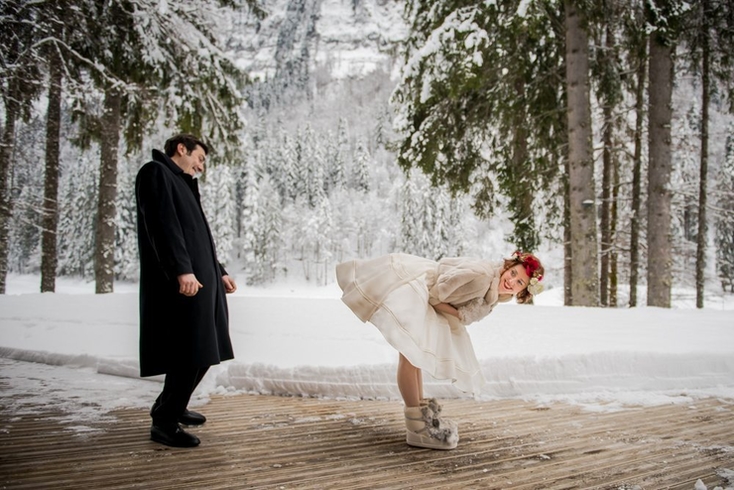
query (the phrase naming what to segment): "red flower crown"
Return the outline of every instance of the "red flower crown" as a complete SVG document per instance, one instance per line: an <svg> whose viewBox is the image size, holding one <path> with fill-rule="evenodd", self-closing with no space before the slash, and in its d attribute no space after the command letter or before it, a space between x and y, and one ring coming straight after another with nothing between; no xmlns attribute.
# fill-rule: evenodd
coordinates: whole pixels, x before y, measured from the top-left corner
<svg viewBox="0 0 734 490"><path fill-rule="evenodd" d="M533 296L542 292L543 286L539 283L543 277L539 269L540 267L540 261L533 254L524 252L517 250L509 257L523 265L527 274L530 279L530 283L528 287L528 290Z"/></svg>

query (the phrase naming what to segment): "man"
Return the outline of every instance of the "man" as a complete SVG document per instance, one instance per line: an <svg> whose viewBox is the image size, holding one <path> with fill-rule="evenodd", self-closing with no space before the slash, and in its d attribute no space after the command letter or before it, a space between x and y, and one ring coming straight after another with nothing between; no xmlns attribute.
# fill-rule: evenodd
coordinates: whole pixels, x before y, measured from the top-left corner
<svg viewBox="0 0 734 490"><path fill-rule="evenodd" d="M207 420L203 415L187 409L191 395L209 367L234 357L228 330L228 310L225 294L236 291L236 285L218 261L212 236L201 206L197 177L203 173L208 147L194 136L180 133L165 142L164 153L153 149L153 160L141 167L136 180L136 193L139 249L141 270L140 285L140 363L141 377L165 374L164 388L151 409L151 440L175 447L195 447L201 442L196 436L183 430L180 425L201 425Z"/></svg>

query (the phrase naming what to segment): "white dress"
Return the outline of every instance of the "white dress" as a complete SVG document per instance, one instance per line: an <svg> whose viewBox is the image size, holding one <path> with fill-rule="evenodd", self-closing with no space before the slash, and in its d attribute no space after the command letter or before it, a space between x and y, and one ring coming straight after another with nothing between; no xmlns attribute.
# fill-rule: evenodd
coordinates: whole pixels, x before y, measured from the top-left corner
<svg viewBox="0 0 734 490"><path fill-rule="evenodd" d="M338 264L336 268L337 281L343 292L342 300L364 322L370 321L379 329L388 342L414 365L437 379L450 379L461 391L477 394L485 382L468 333L462 321L455 317L438 312L431 306L440 303L449 303L472 319L488 314L499 300L497 287L502 264L475 259L463 258L442 259L438 262L406 254L392 254L368 260L354 260Z"/></svg>

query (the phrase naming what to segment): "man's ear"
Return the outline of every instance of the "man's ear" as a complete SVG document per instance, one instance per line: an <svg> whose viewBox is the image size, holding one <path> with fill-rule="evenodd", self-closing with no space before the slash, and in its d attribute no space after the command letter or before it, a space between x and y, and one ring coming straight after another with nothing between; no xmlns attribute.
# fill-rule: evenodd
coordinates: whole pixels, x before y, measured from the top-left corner
<svg viewBox="0 0 734 490"><path fill-rule="evenodd" d="M180 156L184 156L187 154L186 147L184 144L180 143L177 146L177 152Z"/></svg>

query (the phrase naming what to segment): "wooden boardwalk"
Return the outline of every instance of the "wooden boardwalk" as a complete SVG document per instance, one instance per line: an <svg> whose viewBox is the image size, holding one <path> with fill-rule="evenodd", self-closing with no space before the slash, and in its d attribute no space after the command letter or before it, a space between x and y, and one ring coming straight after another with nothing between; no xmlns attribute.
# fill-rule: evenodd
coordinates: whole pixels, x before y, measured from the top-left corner
<svg viewBox="0 0 734 490"><path fill-rule="evenodd" d="M206 425L191 430L201 438L203 445L194 449L173 449L148 441L149 418L145 410L114 411L115 422L98 422L98 430L82 434L52 418L55 414L17 416L7 411L0 396L0 489L371 489L693 489L699 478L710 488L733 486L734 462L734 400L704 399L688 404L641 408L609 413L591 413L567 404L540 405L516 400L485 402L447 400L443 412L459 421L461 438L458 449L446 452L411 448L404 443L401 403L394 401L345 401L248 395L216 397L200 410L210 418Z"/></svg>

